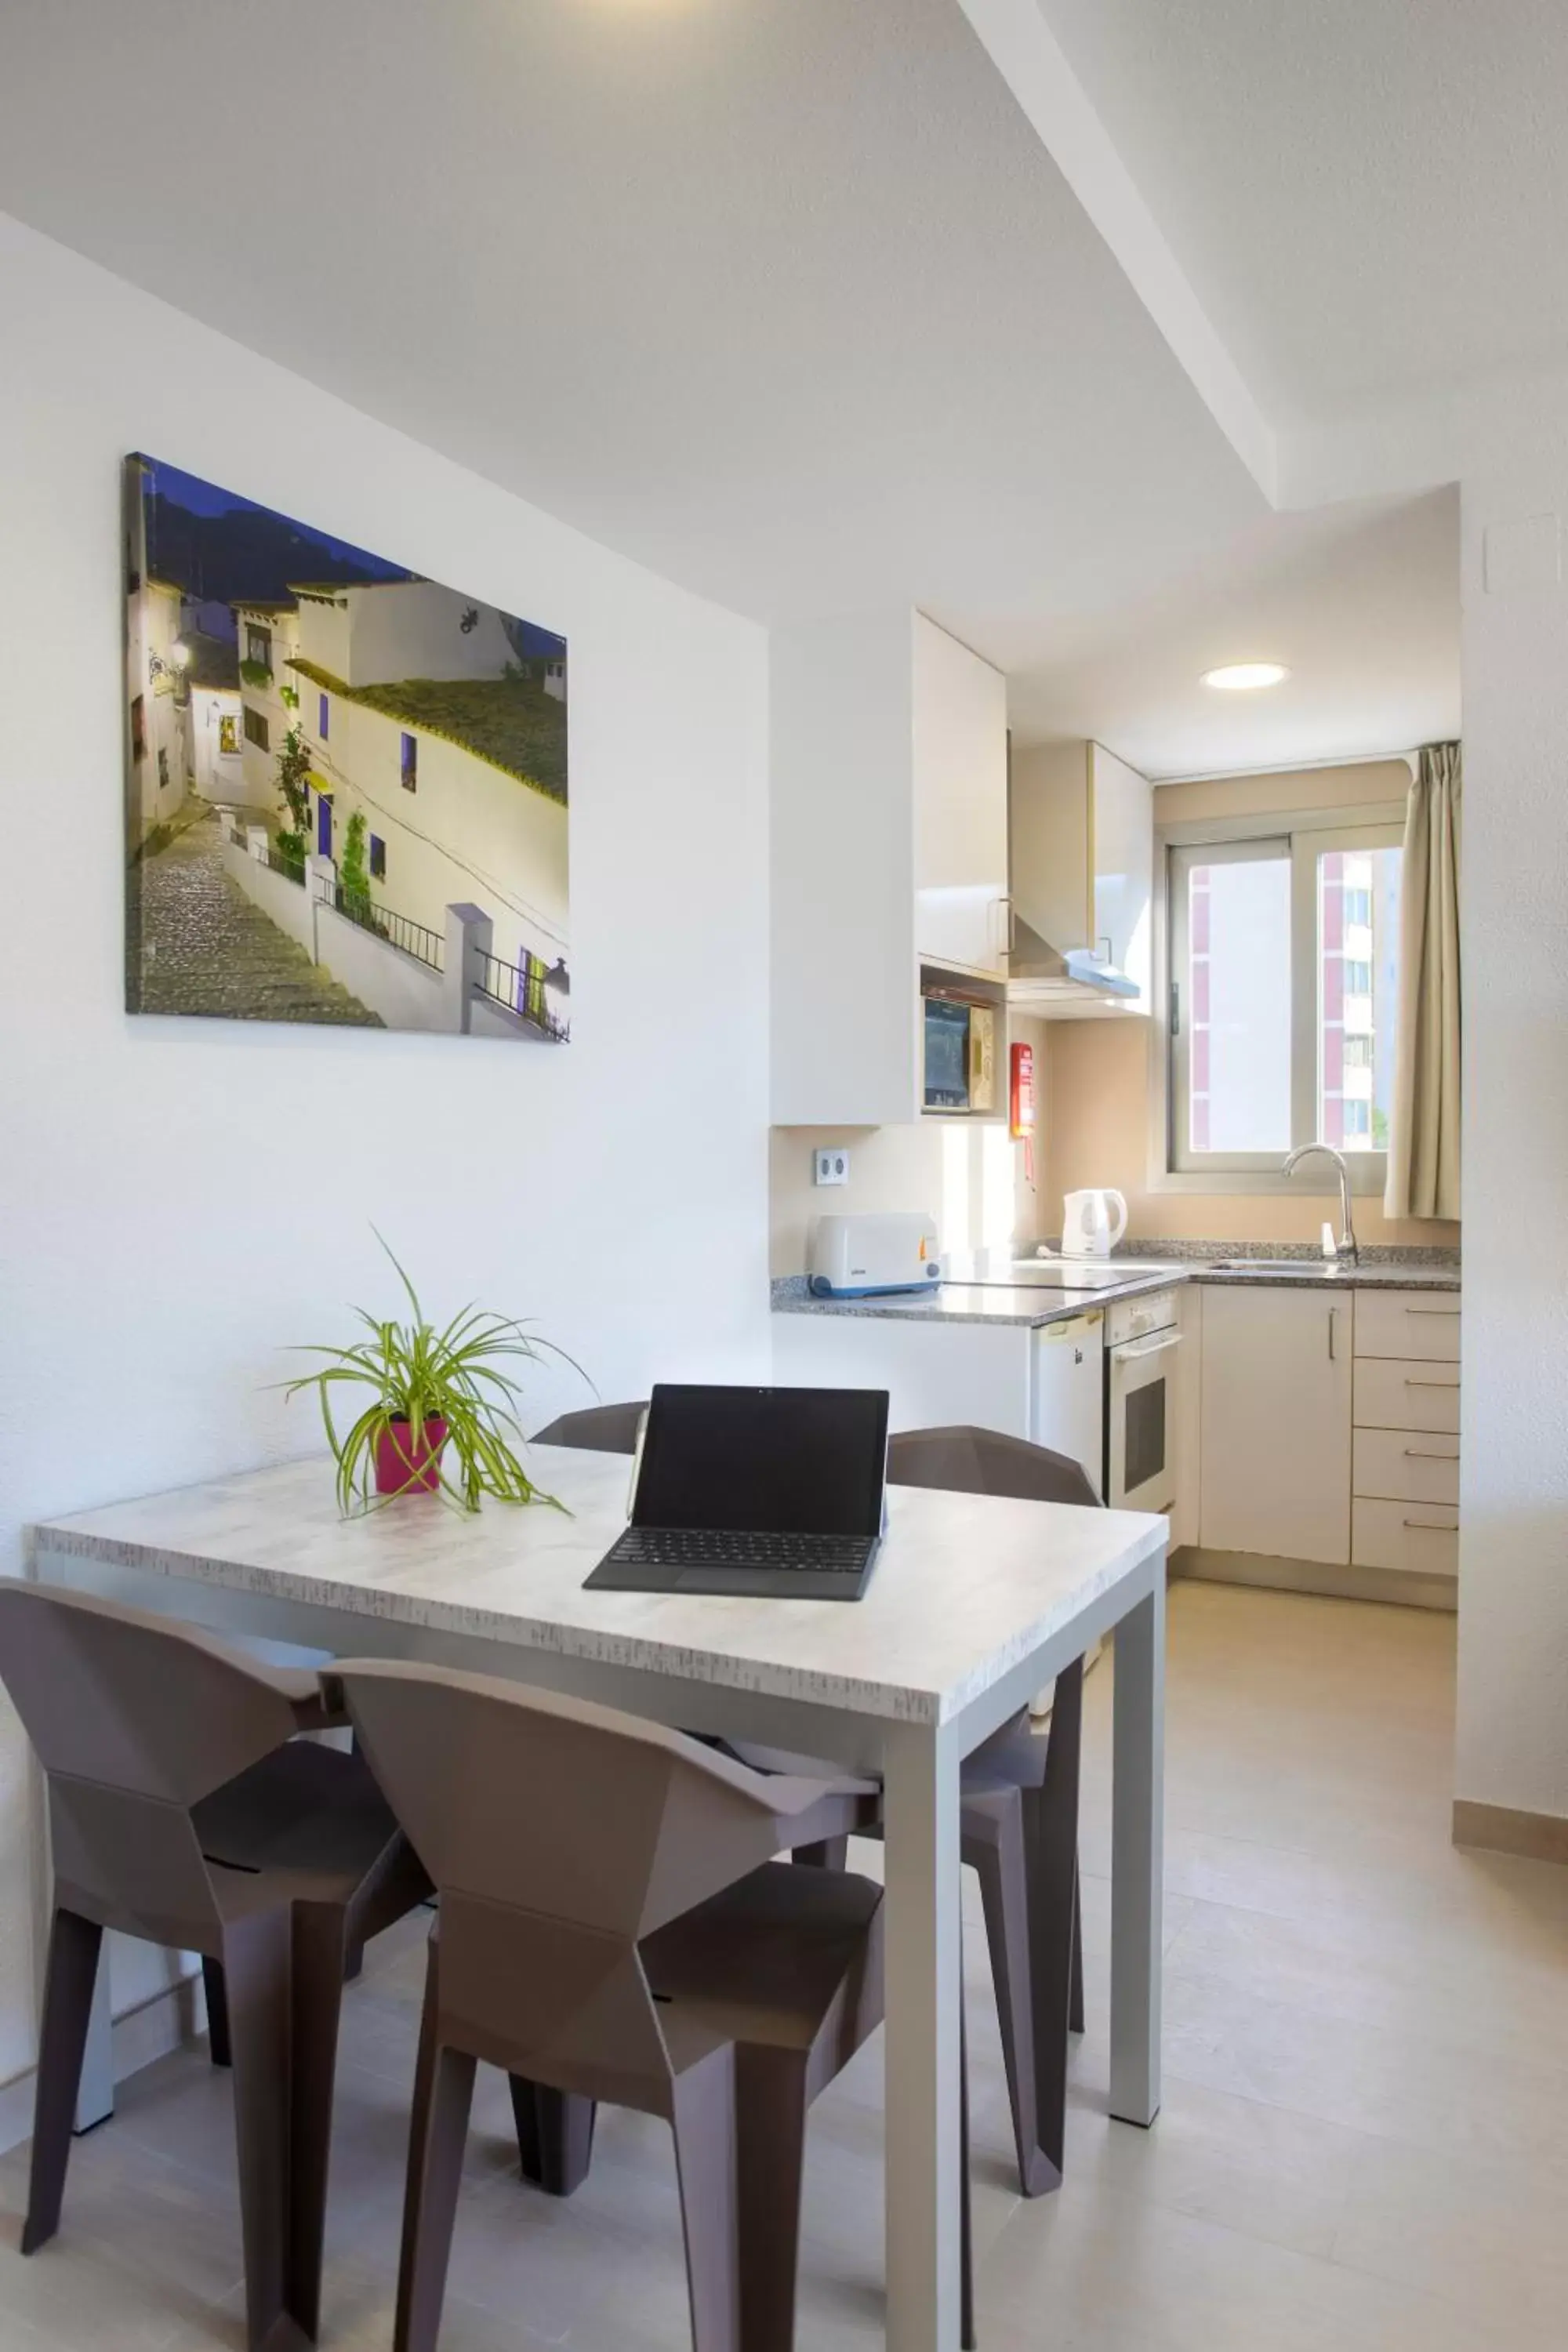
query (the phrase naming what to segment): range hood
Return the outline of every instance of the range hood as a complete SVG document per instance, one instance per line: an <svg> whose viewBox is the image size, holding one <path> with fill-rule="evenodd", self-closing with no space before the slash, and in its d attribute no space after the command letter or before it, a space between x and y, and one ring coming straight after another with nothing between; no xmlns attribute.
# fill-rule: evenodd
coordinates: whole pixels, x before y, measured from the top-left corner
<svg viewBox="0 0 1568 2352"><path fill-rule="evenodd" d="M1058 950L1042 939L1022 916L1015 913L1007 1000L1024 1011L1033 1006L1048 1011L1068 1004L1087 1004L1100 999L1107 1003L1141 998L1138 982L1088 950Z"/></svg>

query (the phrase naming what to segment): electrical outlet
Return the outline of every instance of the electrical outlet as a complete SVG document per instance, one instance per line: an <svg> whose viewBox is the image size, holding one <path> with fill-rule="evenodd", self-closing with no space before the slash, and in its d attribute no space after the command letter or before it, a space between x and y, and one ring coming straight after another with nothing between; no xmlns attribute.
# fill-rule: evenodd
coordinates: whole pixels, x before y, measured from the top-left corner
<svg viewBox="0 0 1568 2352"><path fill-rule="evenodd" d="M849 1156L846 1150L837 1147L816 1149L814 1154L813 1183L818 1186L846 1184L849 1177Z"/></svg>

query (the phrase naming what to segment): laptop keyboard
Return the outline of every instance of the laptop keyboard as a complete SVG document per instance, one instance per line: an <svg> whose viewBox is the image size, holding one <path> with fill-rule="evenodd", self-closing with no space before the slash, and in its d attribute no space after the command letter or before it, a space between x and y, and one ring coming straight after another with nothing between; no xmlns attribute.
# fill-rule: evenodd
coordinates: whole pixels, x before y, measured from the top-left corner
<svg viewBox="0 0 1568 2352"><path fill-rule="evenodd" d="M858 1577L866 1567L871 1539L858 1537L743 1531L629 1528L618 1538L610 1554L618 1563L676 1570L718 1568L784 1572L803 1571Z"/></svg>

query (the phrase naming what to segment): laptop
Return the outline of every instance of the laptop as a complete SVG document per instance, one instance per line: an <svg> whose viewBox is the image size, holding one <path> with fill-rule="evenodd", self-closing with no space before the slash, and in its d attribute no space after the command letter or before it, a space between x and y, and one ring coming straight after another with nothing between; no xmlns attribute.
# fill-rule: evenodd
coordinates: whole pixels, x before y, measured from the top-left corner
<svg viewBox="0 0 1568 2352"><path fill-rule="evenodd" d="M587 1579L588 1588L845 1601L859 1599L871 1573L884 1523L889 1395L885 1391L658 1384L654 1387L638 1451L630 1525Z"/></svg>

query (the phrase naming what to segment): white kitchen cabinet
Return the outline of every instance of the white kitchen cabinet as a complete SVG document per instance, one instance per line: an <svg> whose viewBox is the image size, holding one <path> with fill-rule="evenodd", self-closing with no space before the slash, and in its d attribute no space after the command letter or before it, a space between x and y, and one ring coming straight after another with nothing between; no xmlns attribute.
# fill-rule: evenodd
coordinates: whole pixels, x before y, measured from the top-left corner
<svg viewBox="0 0 1568 2352"><path fill-rule="evenodd" d="M1459 1498L1459 1440L1457 1433L1356 1427L1353 1438L1353 1492L1355 1498L1442 1505L1457 1510Z"/></svg>
<svg viewBox="0 0 1568 2352"><path fill-rule="evenodd" d="M988 1428L1050 1447L1080 1462L1098 1494L1102 1491L1104 1316L1098 1308L1053 1325L973 1324L911 1316L777 1314L773 1318L774 1379L784 1385L887 1387L892 1431L966 1424Z"/></svg>
<svg viewBox="0 0 1568 2352"><path fill-rule="evenodd" d="M1386 1291L1366 1288L1355 1293L1355 1352L1357 1357L1457 1362L1460 1355L1461 1309L1458 1295L1422 1291Z"/></svg>
<svg viewBox="0 0 1568 2352"><path fill-rule="evenodd" d="M890 1394L889 1426L894 1430L972 1423L1027 1439L1031 1432L1031 1330L1026 1325L979 1324L887 1316L800 1313L773 1316L774 1379L781 1384L887 1388Z"/></svg>
<svg viewBox="0 0 1568 2352"><path fill-rule="evenodd" d="M1152 916L1153 850L1152 791L1147 780L1097 743L1089 746L1093 835L1091 864L1095 944L1114 968L1139 985L1138 1001L1128 1000L1127 1009L1148 1013L1152 1003Z"/></svg>
<svg viewBox="0 0 1568 2352"><path fill-rule="evenodd" d="M1412 1575L1456 1577L1458 1572L1458 1513L1457 1504L1446 1507L1416 1502L1356 1497L1353 1506L1352 1557L1354 1565Z"/></svg>
<svg viewBox="0 0 1568 2352"><path fill-rule="evenodd" d="M1190 1282L1177 1291L1178 1319L1183 1339L1176 1376L1175 1490L1171 1519L1172 1549L1198 1544L1200 1538L1202 1353L1203 1349L1205 1289Z"/></svg>
<svg viewBox="0 0 1568 2352"><path fill-rule="evenodd" d="M1208 1286L1203 1307L1200 1542L1205 1550L1249 1553L1339 1565L1351 1559L1352 1340L1351 1297L1319 1289Z"/></svg>
<svg viewBox="0 0 1568 2352"><path fill-rule="evenodd" d="M1002 674L918 613L914 617L913 678L913 746L915 944L919 959L977 971L998 980L1005 978L1008 868L1006 684Z"/></svg>
<svg viewBox="0 0 1568 2352"><path fill-rule="evenodd" d="M780 629L771 635L770 806L773 1121L783 1126L897 1125L915 1119L922 1111L921 966L967 975L996 1009L996 1066L1005 1069L1007 855L1005 682L1002 675L919 614L908 610Z"/></svg>
<svg viewBox="0 0 1568 2352"><path fill-rule="evenodd" d="M1459 1365L1423 1360L1375 1360L1358 1357L1354 1369L1355 1425L1387 1430L1457 1434L1459 1428Z"/></svg>
<svg viewBox="0 0 1568 2352"><path fill-rule="evenodd" d="M1425 1579L1457 1578L1459 1527L1460 1302L1458 1294L1367 1289L1356 1293L1355 1336L1352 1564Z"/></svg>
<svg viewBox="0 0 1568 2352"><path fill-rule="evenodd" d="M1113 998L1078 982L1013 973L1012 1000L1053 1019L1104 1012L1109 1003L1123 1013L1148 1013L1152 1006L1152 942L1153 826L1152 789L1148 781L1094 741L1072 741L1022 750L1014 754L1010 798L1010 887L1014 915L1022 930L1016 965L1026 968L1030 936L1058 956L1085 950L1136 983L1137 995Z"/></svg>

